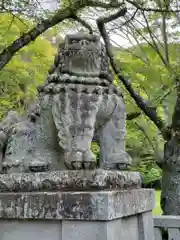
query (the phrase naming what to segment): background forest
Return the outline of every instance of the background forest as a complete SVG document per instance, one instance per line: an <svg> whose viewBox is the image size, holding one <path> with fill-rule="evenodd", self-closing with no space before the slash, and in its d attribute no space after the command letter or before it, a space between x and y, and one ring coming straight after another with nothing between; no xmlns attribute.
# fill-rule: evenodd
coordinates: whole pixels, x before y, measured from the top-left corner
<svg viewBox="0 0 180 240"><path fill-rule="evenodd" d="M78 1L62 1L57 5L57 9L45 8L43 2L23 0L8 0L4 1L0 0L0 114L0 120L4 117L9 110L17 110L22 115L36 97L36 89L45 79L48 71L52 64L58 45L62 43L66 33L74 32L79 30L86 31L89 26L86 22L91 23L91 27L94 32L98 34L98 30L94 22L95 17L100 17L108 11L109 15L113 14L122 4L126 4L127 9L127 14L121 18L113 18L111 22L107 25L107 31L111 41L111 48L114 55L116 64L120 67L122 75L130 79L132 85L135 91L143 97L151 110L156 112L167 125L172 124L172 117L177 94L177 76L179 76L180 46L179 38L180 34L179 22L180 24L180 10L178 1L159 0L145 1L100 1L100 6L98 6L98 1L84 1L88 3L80 7L79 15L73 15L69 18L60 24L56 24L66 18L66 16L58 21L56 17L65 14L68 9L78 6ZM143 110L132 97L115 73L114 78L114 84L119 85L122 90L126 100L127 116L127 150L133 159L133 164L132 168L141 172L144 184L150 187L150 185L159 187L162 171L159 163L163 157L164 139L160 130L156 127L157 125ZM19 41L20 47L13 52L13 49L8 47L21 37L25 38L27 33L32 29L48 22L49 21L54 24L50 24L38 34L25 44ZM93 142L92 147L93 151L98 155L99 149L97 144ZM10 53L8 61L2 53L9 54ZM104 10L98 11L101 6ZM126 45L122 40L126 40Z"/></svg>

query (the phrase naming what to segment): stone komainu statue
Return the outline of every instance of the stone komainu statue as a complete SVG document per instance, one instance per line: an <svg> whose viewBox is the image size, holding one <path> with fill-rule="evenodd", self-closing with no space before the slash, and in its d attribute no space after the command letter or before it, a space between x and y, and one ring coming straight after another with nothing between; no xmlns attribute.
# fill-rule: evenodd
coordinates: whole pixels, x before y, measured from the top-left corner
<svg viewBox="0 0 180 240"><path fill-rule="evenodd" d="M0 125L0 144L2 173L19 172L36 172L53 170L74 169L93 169L97 165L95 157L91 150L91 143L94 138L100 143L100 167L106 169L119 169L130 164L131 160L125 151L125 144L126 118L125 105L121 93L112 83L112 76L109 70L109 63L104 46L101 43L99 37L83 33L72 35L68 35L65 40L64 46L60 49L55 59L54 64L48 75L47 79L44 85L38 88L38 100L35 107L30 113L27 118L19 120L16 118L8 125L11 113Z"/></svg>

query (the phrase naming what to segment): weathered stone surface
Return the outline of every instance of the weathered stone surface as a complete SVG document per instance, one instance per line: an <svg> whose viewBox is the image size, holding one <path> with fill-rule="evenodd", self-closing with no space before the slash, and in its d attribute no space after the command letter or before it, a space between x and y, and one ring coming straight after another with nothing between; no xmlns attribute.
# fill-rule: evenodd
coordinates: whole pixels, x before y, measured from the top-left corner
<svg viewBox="0 0 180 240"><path fill-rule="evenodd" d="M104 170L98 169L100 170L95 170L87 171L89 170L82 171L84 170L62 171L51 172L33 173L20 173L4 174L0 175L0 192L21 192L44 191L54 191L73 190L90 190L95 189L99 190L118 189L120 190L125 189L139 188L141 184L140 176L138 172L132 172L110 171Z"/></svg>
<svg viewBox="0 0 180 240"><path fill-rule="evenodd" d="M0 240L51 240L63 240L62 237L62 225L60 221L34 221L30 220L24 221L20 221L13 219L14 220L6 219L8 220L1 219L0 222ZM66 239L65 239L64 240L68 240Z"/></svg>
<svg viewBox="0 0 180 240"><path fill-rule="evenodd" d="M146 211L146 212L138 216L138 228L139 236L139 240L155 240L154 231L154 226L153 222L152 211ZM160 240L162 239L157 239Z"/></svg>
<svg viewBox="0 0 180 240"><path fill-rule="evenodd" d="M86 169L94 169L98 167L105 169L127 169L131 163L131 159L125 151L126 115L125 104L121 93L117 87L113 85L113 80L112 75L109 69L109 60L104 46L102 45L99 37L93 35L81 34L70 35L66 37L64 46L58 50L53 67L49 73L45 82L42 86L38 88L38 100L33 110L29 111L28 116L22 119L16 119L6 132L8 117L4 122L0 123L0 160L2 173L26 172L36 172L55 171L67 169L73 170ZM100 166L97 166L96 158L91 149L91 143L94 138L97 140L100 146Z"/></svg>
<svg viewBox="0 0 180 240"><path fill-rule="evenodd" d="M154 240L154 233L152 223L152 215L151 211L146 213L142 213L127 217L113 220L114 221L102 221L70 220L51 220L41 219L34 221L26 219L22 221L17 219L1 219L0 224L0 240L41 240L39 239L47 240L51 239L52 240ZM139 222L139 218L144 220ZM157 238L159 240L162 238Z"/></svg>
<svg viewBox="0 0 180 240"><path fill-rule="evenodd" d="M103 191L97 192L93 191L73 192L52 192L11 193L0 193L0 218L11 219L65 219L74 220L72 219L81 220L111 220L144 212L152 210L154 204L153 199L154 191L146 189L134 189L136 190L112 191Z"/></svg>

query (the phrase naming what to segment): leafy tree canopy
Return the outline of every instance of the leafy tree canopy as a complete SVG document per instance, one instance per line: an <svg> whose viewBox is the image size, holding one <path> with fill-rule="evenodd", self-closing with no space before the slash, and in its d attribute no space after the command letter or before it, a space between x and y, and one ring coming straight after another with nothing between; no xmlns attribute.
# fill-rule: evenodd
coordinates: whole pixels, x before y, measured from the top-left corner
<svg viewBox="0 0 180 240"><path fill-rule="evenodd" d="M15 109L21 112L34 98L36 93L36 86L43 82L48 70L52 64L53 60L56 50L48 39L52 36L53 30L50 30L43 36L37 38L36 41L31 43L27 46L21 49L5 67L1 70L0 75L0 118L11 109ZM9 13L0 14L0 48L10 45L21 33L21 32L28 28L30 24L27 20L22 22L21 19L15 17Z"/></svg>

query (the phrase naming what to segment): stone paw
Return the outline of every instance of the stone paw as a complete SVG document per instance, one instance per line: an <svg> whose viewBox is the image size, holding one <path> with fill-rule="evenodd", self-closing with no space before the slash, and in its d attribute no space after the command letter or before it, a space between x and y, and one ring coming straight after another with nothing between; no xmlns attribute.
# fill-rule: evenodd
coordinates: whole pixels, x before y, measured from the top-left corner
<svg viewBox="0 0 180 240"><path fill-rule="evenodd" d="M98 168L97 167L97 166L96 162L92 161L93 162L84 162L83 167L84 165L84 169L91 170Z"/></svg>
<svg viewBox="0 0 180 240"><path fill-rule="evenodd" d="M123 170L128 170L132 163L132 159L127 153L123 151L119 151L118 153L109 155L107 159L108 159L108 162L104 164L102 164L104 169L113 170L120 170L125 171Z"/></svg>
<svg viewBox="0 0 180 240"><path fill-rule="evenodd" d="M84 158L83 165L84 169L90 170L91 169L95 169L97 167L96 156L90 151L88 151L84 153Z"/></svg>
<svg viewBox="0 0 180 240"><path fill-rule="evenodd" d="M122 163L122 165L120 162L118 165L117 163L117 168L120 170L128 170L130 166L130 164L126 164Z"/></svg>
<svg viewBox="0 0 180 240"><path fill-rule="evenodd" d="M66 154L65 163L66 168L70 170L78 170L83 169L83 153L79 151L75 152L71 152Z"/></svg>
<svg viewBox="0 0 180 240"><path fill-rule="evenodd" d="M2 163L2 167L1 172L4 174L10 173L14 171L17 172L19 172L20 162L21 161L17 160L12 161L11 159L8 159Z"/></svg>
<svg viewBox="0 0 180 240"><path fill-rule="evenodd" d="M101 167L102 169L109 170L119 170L124 171L129 169L130 165L125 163L117 163L115 164L105 164L102 166Z"/></svg>
<svg viewBox="0 0 180 240"><path fill-rule="evenodd" d="M65 166L68 168L66 169L75 170L87 169L87 170L91 169L95 169L97 164L96 163L96 158L94 154L90 152L91 151L85 153L78 151L76 152L72 152L68 154L65 161Z"/></svg>

